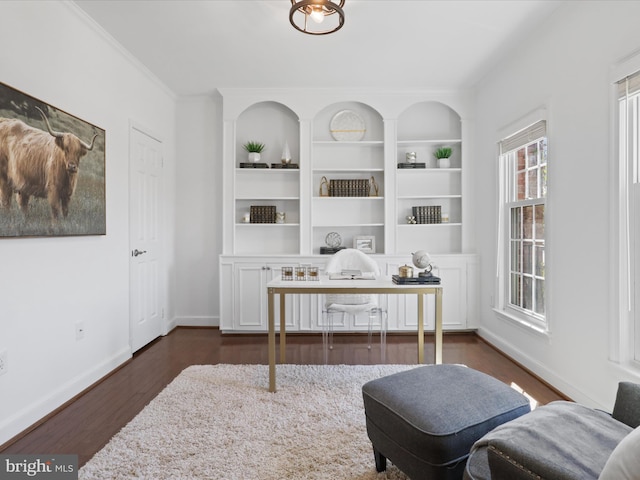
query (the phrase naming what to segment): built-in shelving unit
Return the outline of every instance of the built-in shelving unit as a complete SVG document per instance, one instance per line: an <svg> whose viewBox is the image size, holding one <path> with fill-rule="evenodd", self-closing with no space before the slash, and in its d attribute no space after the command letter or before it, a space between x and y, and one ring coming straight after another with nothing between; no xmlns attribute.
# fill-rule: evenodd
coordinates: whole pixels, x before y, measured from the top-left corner
<svg viewBox="0 0 640 480"><path fill-rule="evenodd" d="M469 235L465 223L466 197L465 178L468 136L461 114L469 108L464 95L408 94L404 92L375 93L248 89L222 89L224 126L223 133L223 254L221 258L221 328L225 331L259 331L266 328L265 286L282 265L305 264L323 267L328 256L319 254L328 234L335 231L341 236L343 246L352 247L356 237L366 236L375 238L375 257L386 274L397 273L397 266L410 261L411 252L421 249L441 258L443 279L449 279L445 303L456 319L444 319L454 328L466 327L463 296L469 295L467 280L473 276L474 255L468 255ZM267 144L261 160L270 166L279 162L286 141L297 169L269 168L240 168L248 156L241 146L249 140ZM318 327L318 302L312 298L293 305L287 328L313 330ZM330 128L333 117L346 110L364 120L364 132L356 139L336 139ZM245 218L252 206L272 206L285 215L284 223L246 223ZM359 189L356 196L330 196L327 186L331 180L369 181L368 195ZM414 207L437 207L444 216L442 223L410 224L407 219ZM433 152L444 145L454 149L449 168L438 168ZM398 168L409 152L415 152L417 163L425 163L424 168ZM405 306L399 307L398 314L405 316ZM400 322L394 328L402 330Z"/></svg>

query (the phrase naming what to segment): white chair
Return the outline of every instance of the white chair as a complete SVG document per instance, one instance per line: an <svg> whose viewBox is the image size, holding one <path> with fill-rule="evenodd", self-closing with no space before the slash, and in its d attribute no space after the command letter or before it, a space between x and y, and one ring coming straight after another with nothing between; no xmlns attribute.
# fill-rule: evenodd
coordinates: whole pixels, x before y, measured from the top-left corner
<svg viewBox="0 0 640 480"><path fill-rule="evenodd" d="M363 313L367 313L369 317L368 328L368 348L371 349L372 331L375 319L379 319L382 358L384 359L386 343L387 312L379 306L378 295L370 294L326 294L323 308L323 344L326 362L328 353L327 349L333 349L333 315L342 314L343 323L347 315L356 316ZM380 273L380 268L374 260L360 250L347 248L339 251L331 257L325 269L326 274L339 274L346 270L358 270L365 275L369 274L378 277ZM357 281L370 281L368 280L353 280Z"/></svg>

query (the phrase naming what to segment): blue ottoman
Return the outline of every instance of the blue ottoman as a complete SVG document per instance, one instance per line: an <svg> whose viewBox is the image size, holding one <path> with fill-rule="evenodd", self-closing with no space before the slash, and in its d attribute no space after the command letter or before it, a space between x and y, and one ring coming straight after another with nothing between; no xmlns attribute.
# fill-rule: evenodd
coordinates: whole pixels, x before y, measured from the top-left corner
<svg viewBox="0 0 640 480"><path fill-rule="evenodd" d="M463 366L443 364L420 367L368 382L362 388L366 418L367 433L373 445L377 472L385 471L387 458L413 480L424 479L461 479L467 457L474 442L499 425L529 412L530 406L527 398L493 377Z"/></svg>

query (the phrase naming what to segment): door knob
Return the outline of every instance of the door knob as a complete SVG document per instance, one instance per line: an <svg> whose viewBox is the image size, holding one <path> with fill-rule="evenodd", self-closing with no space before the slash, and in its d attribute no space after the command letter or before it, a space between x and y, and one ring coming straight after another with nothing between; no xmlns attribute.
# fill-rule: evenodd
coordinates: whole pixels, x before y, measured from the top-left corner
<svg viewBox="0 0 640 480"><path fill-rule="evenodd" d="M132 252L132 256L136 257L145 253L147 252L145 251L141 251L137 249L136 249Z"/></svg>

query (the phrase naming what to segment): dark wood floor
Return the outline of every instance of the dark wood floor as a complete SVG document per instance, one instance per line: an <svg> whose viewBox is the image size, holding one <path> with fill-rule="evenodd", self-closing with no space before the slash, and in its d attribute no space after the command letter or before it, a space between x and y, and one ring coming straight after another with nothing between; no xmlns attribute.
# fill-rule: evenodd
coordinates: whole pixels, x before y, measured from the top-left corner
<svg viewBox="0 0 640 480"><path fill-rule="evenodd" d="M1 453L46 454L78 454L81 467L169 383L185 368L191 365L224 363L233 364L268 364L267 340L265 335L223 335L215 328L178 328L171 333L155 341L135 354L132 360L22 437L0 448ZM465 334L444 334L443 359L445 363L460 363L489 374L509 384L515 383L540 403L544 404L563 397L493 348L473 333ZM381 364L379 344L368 350L366 336L356 335L335 336L335 345L328 362L332 364ZM317 335L287 335L287 363L304 364L324 364L321 336ZM388 335L385 364L413 364L417 358L417 343L415 335ZM427 335L425 342L425 359L433 358L433 336Z"/></svg>

